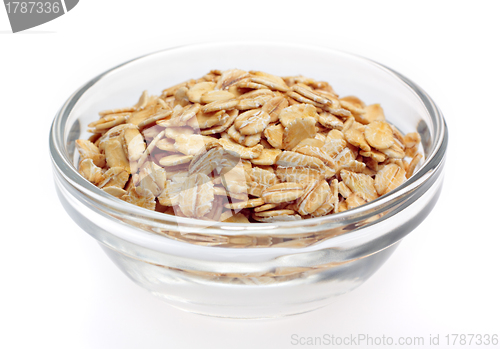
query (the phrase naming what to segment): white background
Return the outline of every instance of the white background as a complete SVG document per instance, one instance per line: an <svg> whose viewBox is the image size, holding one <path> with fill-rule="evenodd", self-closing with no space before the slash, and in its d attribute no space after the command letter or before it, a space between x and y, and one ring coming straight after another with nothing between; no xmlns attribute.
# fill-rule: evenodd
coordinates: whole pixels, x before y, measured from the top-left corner
<svg viewBox="0 0 500 349"><path fill-rule="evenodd" d="M499 1L462 1L224 1L82 0L71 12L51 22L18 34L11 34L5 10L0 9L0 137L2 158L0 194L2 205L0 312L0 348L293 348L292 336L346 336L364 333L373 336L423 336L428 344L429 335L440 335L441 346L445 347L445 334L500 334L500 231L497 221L500 216L499 166L500 114L498 105L500 100ZM235 321L209 318L182 312L161 302L133 283L115 267L96 243L67 216L55 195L48 149L48 134L52 118L68 96L90 78L122 62L153 51L183 44L227 39L238 40L253 39L290 41L338 48L372 58L404 74L425 89L440 107L448 122L450 136L444 188L439 202L426 220L406 238L386 264L366 283L351 293L337 298L333 304L311 313L279 320L255 321Z"/></svg>

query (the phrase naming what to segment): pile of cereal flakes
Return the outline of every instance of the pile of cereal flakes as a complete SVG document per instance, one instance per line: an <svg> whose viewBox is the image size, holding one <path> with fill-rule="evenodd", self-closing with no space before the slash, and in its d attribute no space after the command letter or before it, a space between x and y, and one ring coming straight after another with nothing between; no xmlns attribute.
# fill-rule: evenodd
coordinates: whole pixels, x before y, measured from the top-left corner
<svg viewBox="0 0 500 349"><path fill-rule="evenodd" d="M390 192L412 175L422 158L419 148L420 136L416 131L403 136L398 129L386 121L380 104L367 105L355 96L339 97L328 83L301 76L280 77L263 72L232 69L227 71L212 70L200 79L187 81L164 90L161 96L151 96L145 91L133 107L102 111L98 120L89 124L91 138L77 140L76 145L80 155L79 172L89 181L109 194L141 207L171 215L216 221L241 223L291 221L338 213L364 204Z"/></svg>

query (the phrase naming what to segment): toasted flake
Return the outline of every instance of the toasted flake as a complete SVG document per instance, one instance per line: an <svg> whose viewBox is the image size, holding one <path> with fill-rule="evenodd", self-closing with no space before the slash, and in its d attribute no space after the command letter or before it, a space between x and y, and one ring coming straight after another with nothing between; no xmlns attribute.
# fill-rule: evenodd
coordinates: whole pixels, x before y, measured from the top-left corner
<svg viewBox="0 0 500 349"><path fill-rule="evenodd" d="M346 199L347 209L352 209L360 206L367 203L367 201L363 196L362 194L358 193L353 193Z"/></svg>
<svg viewBox="0 0 500 349"><path fill-rule="evenodd" d="M141 131L142 135L143 135L145 140L149 142L150 141L154 139L158 134L163 132L164 135L164 128L160 126L156 125L142 130Z"/></svg>
<svg viewBox="0 0 500 349"><path fill-rule="evenodd" d="M245 170L243 165L240 160L236 165L222 167L220 174L222 179L222 183L226 190L232 193L247 193L247 189L246 180Z"/></svg>
<svg viewBox="0 0 500 349"><path fill-rule="evenodd" d="M268 126L264 131L264 135L271 146L278 149L282 149L283 147L283 139L284 127L280 124L276 124L278 125Z"/></svg>
<svg viewBox="0 0 500 349"><path fill-rule="evenodd" d="M208 176L200 173L189 176L182 186L179 196L179 207L182 213L187 217L199 218L205 215L211 210L214 197L214 191L213 184Z"/></svg>
<svg viewBox="0 0 500 349"><path fill-rule="evenodd" d="M261 196L265 203L279 203L292 201L300 197L304 192L304 186L299 183L281 183L269 187L263 190Z"/></svg>
<svg viewBox="0 0 500 349"><path fill-rule="evenodd" d="M141 188L131 187L127 194L121 197L122 200L141 207L154 211L156 206L155 198L153 194L149 190Z"/></svg>
<svg viewBox="0 0 500 349"><path fill-rule="evenodd" d="M232 70L227 70L223 72L215 87L216 90L226 90L232 85L249 76L249 74L245 71L238 69L230 69Z"/></svg>
<svg viewBox="0 0 500 349"><path fill-rule="evenodd" d="M288 97L288 93L287 92L287 96L286 98L289 105L290 106L302 104L303 103L301 103L289 96Z"/></svg>
<svg viewBox="0 0 500 349"><path fill-rule="evenodd" d="M312 217L318 217L323 216L329 213L334 210L336 199L338 202L338 196L335 198L331 190L326 190L327 192L327 198L323 204L317 209L313 212L311 214Z"/></svg>
<svg viewBox="0 0 500 349"><path fill-rule="evenodd" d="M162 93L161 97L164 99L171 97L173 97L175 93L179 88L188 86L187 85L187 81L175 85L166 89L163 90Z"/></svg>
<svg viewBox="0 0 500 349"><path fill-rule="evenodd" d="M175 98L174 105L179 105L182 107L188 106L190 102L187 94L188 90L188 87L184 86L179 88L175 91L174 96Z"/></svg>
<svg viewBox="0 0 500 349"><path fill-rule="evenodd" d="M231 100L220 101L216 101L205 105L200 109L205 113L206 113L223 110L228 110L233 109L238 105L239 101L240 100L234 99L229 99Z"/></svg>
<svg viewBox="0 0 500 349"><path fill-rule="evenodd" d="M418 153L419 149L418 145L413 147L409 148L408 147L404 149L405 156L408 157L412 158Z"/></svg>
<svg viewBox="0 0 500 349"><path fill-rule="evenodd" d="M223 210L223 201L224 201L223 197L218 196L220 197L214 197L210 211L204 215L201 219L206 220L215 221L219 221Z"/></svg>
<svg viewBox="0 0 500 349"><path fill-rule="evenodd" d="M99 116L102 117L112 114L127 114L136 111L136 108L134 107L125 107L127 108L122 108L112 109L106 110L99 112Z"/></svg>
<svg viewBox="0 0 500 349"><path fill-rule="evenodd" d="M228 203L224 205L225 208L229 208L235 210L240 210L246 208L251 208L260 206L264 204L264 200L262 198L258 198L256 199L251 199L247 201L238 202L236 203Z"/></svg>
<svg viewBox="0 0 500 349"><path fill-rule="evenodd" d="M368 201L378 198L377 190L375 189L374 182L373 178L367 175L359 173L355 173L350 171L345 170L341 170L340 175L344 183L348 186L350 190L361 195Z"/></svg>
<svg viewBox="0 0 500 349"><path fill-rule="evenodd" d="M103 149L108 167L119 167L125 170L130 173L130 166L128 158L125 152L121 137L114 137L100 143L101 150Z"/></svg>
<svg viewBox="0 0 500 349"><path fill-rule="evenodd" d="M307 104L296 104L283 109L279 115L279 119L281 124L286 128L293 121L298 118L304 118L311 117L318 121L319 117L314 106Z"/></svg>
<svg viewBox="0 0 500 349"><path fill-rule="evenodd" d="M208 104L218 102L223 102L231 100L235 98L234 94L228 91L216 90L211 91L207 92L201 96L200 101L200 102L204 104Z"/></svg>
<svg viewBox="0 0 500 349"><path fill-rule="evenodd" d="M191 162L189 166L189 174L201 173L207 175L209 174L218 167L221 166L224 155L224 152L218 142L214 142L210 143L206 143L203 147L201 147L195 155Z"/></svg>
<svg viewBox="0 0 500 349"><path fill-rule="evenodd" d="M360 148L365 151L371 151L370 145L366 141L364 132L365 130L365 126L355 121L354 121L350 127L346 131L346 124L344 124L344 131L343 129L345 139L351 144L355 146Z"/></svg>
<svg viewBox="0 0 500 349"><path fill-rule="evenodd" d="M324 110L336 116L339 116L344 119L349 117L352 116L351 112L348 110L343 108L337 107L339 108L335 108L329 105L328 105L320 107Z"/></svg>
<svg viewBox="0 0 500 349"><path fill-rule="evenodd" d="M338 154L334 157L332 157L334 162L334 167L336 172L340 171L343 168L356 159L356 155L353 152L349 147L346 147Z"/></svg>
<svg viewBox="0 0 500 349"><path fill-rule="evenodd" d="M175 140L166 138L162 138L157 142L156 147L161 150L172 152L177 152L174 145L175 144Z"/></svg>
<svg viewBox="0 0 500 349"><path fill-rule="evenodd" d="M270 116L265 112L261 110L257 109L253 109L245 112L241 114L235 119L234 124L235 128L243 135L251 135L255 134L260 133L266 128L270 120Z"/></svg>
<svg viewBox="0 0 500 349"><path fill-rule="evenodd" d="M292 90L306 98L307 98L317 103L324 105L332 104L332 101L329 99L324 97L317 93L309 87L305 85L299 83L292 86Z"/></svg>
<svg viewBox="0 0 500 349"><path fill-rule="evenodd" d="M94 164L93 160L90 158L85 158L80 162L79 167L79 172L83 177L89 181L94 184L97 184L104 180L104 177L102 169Z"/></svg>
<svg viewBox="0 0 500 349"><path fill-rule="evenodd" d="M339 211L339 196L338 198L339 192L339 183L337 179L333 179L330 184L330 188L332 193L334 209L333 208L334 213L338 213Z"/></svg>
<svg viewBox="0 0 500 349"><path fill-rule="evenodd" d="M260 90L255 90L248 92L245 93L239 96L239 100L249 99L250 100L254 99L258 97L262 97L264 96L272 98L276 95L270 90L268 89L258 89Z"/></svg>
<svg viewBox="0 0 500 349"><path fill-rule="evenodd" d="M185 155L194 155L208 144L213 143L217 143L217 140L211 137L204 136L200 135L196 135L180 135L176 137L174 146L176 150L180 152Z"/></svg>
<svg viewBox="0 0 500 349"><path fill-rule="evenodd" d="M166 186L167 176L166 171L161 167L151 161L145 163L141 169L138 178L138 187L149 190L155 197L159 196Z"/></svg>
<svg viewBox="0 0 500 349"><path fill-rule="evenodd" d="M326 135L322 133L317 133L314 139L319 141L324 144L326 140Z"/></svg>
<svg viewBox="0 0 500 349"><path fill-rule="evenodd" d="M227 133L232 140L240 144L242 144L244 141L246 136L242 135L236 128L233 123L233 125L227 130Z"/></svg>
<svg viewBox="0 0 500 349"><path fill-rule="evenodd" d="M411 148L416 146L420 143L421 139L420 135L416 132L413 132L406 134L403 139L405 148Z"/></svg>
<svg viewBox="0 0 500 349"><path fill-rule="evenodd" d="M395 140L395 144L402 148L406 148L405 142L403 134L399 130L398 128L391 124L389 124L393 132L393 135Z"/></svg>
<svg viewBox="0 0 500 349"><path fill-rule="evenodd" d="M200 104L199 103L187 105L183 108L182 112L179 116L179 120L181 123L185 123L190 119L196 116L198 112L199 112L201 108Z"/></svg>
<svg viewBox="0 0 500 349"><path fill-rule="evenodd" d="M352 193L352 191L346 186L344 182L339 182L338 185L338 193L343 196L341 197L348 198Z"/></svg>
<svg viewBox="0 0 500 349"><path fill-rule="evenodd" d="M325 140L323 150L329 155L333 157L337 156L339 154L347 147L347 143L342 132L335 130L330 131L327 136Z"/></svg>
<svg viewBox="0 0 500 349"><path fill-rule="evenodd" d="M137 161L145 150L146 148L146 144L142 135L136 127L128 128L123 131L123 136L125 141L129 162ZM136 171L131 171L134 172Z"/></svg>
<svg viewBox="0 0 500 349"><path fill-rule="evenodd" d="M267 217L260 217L253 214L251 217L257 221L264 223L274 223L278 222L295 221L303 219L300 215L296 214L281 214L277 216ZM282 242L279 246L285 247ZM277 246L278 248L278 245L274 245Z"/></svg>
<svg viewBox="0 0 500 349"><path fill-rule="evenodd" d="M298 205L298 213L304 216L310 214L314 212L324 204L328 198L330 190L328 183L324 180L315 179L310 181L304 191L303 197L299 200Z"/></svg>
<svg viewBox="0 0 500 349"><path fill-rule="evenodd" d="M238 213L234 215L230 212L232 211L225 211L228 213L228 217L224 216L221 215L221 220L222 222L231 223L250 223L247 218L246 216L241 213Z"/></svg>
<svg viewBox="0 0 500 349"><path fill-rule="evenodd" d="M254 208L254 212L262 212L266 211L271 210L279 206L278 204L264 204L260 206Z"/></svg>
<svg viewBox="0 0 500 349"><path fill-rule="evenodd" d="M242 145L246 146L247 147L252 147L256 145L260 142L262 137L262 133L256 133L258 134L249 135L245 136L244 141L243 139Z"/></svg>
<svg viewBox="0 0 500 349"><path fill-rule="evenodd" d="M121 113L119 114L113 114L107 115L99 119L98 121L92 122L88 125L91 129L91 132L104 132L118 125L125 123L130 113Z"/></svg>
<svg viewBox="0 0 500 349"><path fill-rule="evenodd" d="M324 175L318 170L307 167L283 167L279 166L276 170L276 175L281 181L286 182L296 182L301 183L305 181L309 180L309 178L324 178Z"/></svg>
<svg viewBox="0 0 500 349"><path fill-rule="evenodd" d="M280 154L279 154L276 160L276 164L280 166L287 167L307 167L315 169L320 171L324 171L325 167L324 163L319 159L314 157L301 154L296 152L290 151L284 151Z"/></svg>
<svg viewBox="0 0 500 349"><path fill-rule="evenodd" d="M122 168L118 167L112 167L106 171L103 175L103 180L98 183L98 187L101 188L112 186L120 188L124 188L126 183L129 179L129 173Z"/></svg>
<svg viewBox="0 0 500 349"><path fill-rule="evenodd" d="M257 158L251 159L251 163L255 164L256 165L275 165L277 156L281 153L281 149L263 149L261 153Z"/></svg>
<svg viewBox="0 0 500 349"><path fill-rule="evenodd" d="M177 206L179 203L180 192L182 191L183 185L187 180L188 176L184 177L182 182L175 182L167 180L165 187L161 194L158 196L158 200L161 205L168 206Z"/></svg>
<svg viewBox="0 0 500 349"><path fill-rule="evenodd" d="M187 96L191 103L201 103L201 100L202 96L210 91L213 91L216 85L214 82L199 82L191 87L187 92ZM206 103L211 103L209 102L203 102Z"/></svg>
<svg viewBox="0 0 500 349"><path fill-rule="evenodd" d="M193 156L194 155L177 155L173 154L175 155L171 155L161 158L159 162L162 166L173 166L181 164L188 163L192 160Z"/></svg>
<svg viewBox="0 0 500 349"><path fill-rule="evenodd" d="M339 203L338 213L344 212L344 211L348 210L348 206L346 201L345 200Z"/></svg>
<svg viewBox="0 0 500 349"><path fill-rule="evenodd" d="M274 217L283 216L292 215L296 213L294 210L286 209L282 209L280 210L269 210L261 212L256 212L254 209L254 216L259 217Z"/></svg>
<svg viewBox="0 0 500 349"><path fill-rule="evenodd" d="M146 107L143 109L137 110L127 117L126 123L132 124L137 126L141 124L142 129L144 124L145 123L156 115L163 112L167 112L173 110L168 104L165 108L162 104L156 103ZM170 115L165 115L166 118Z"/></svg>
<svg viewBox="0 0 500 349"><path fill-rule="evenodd" d="M164 130L164 134L166 138L171 138L169 139L175 140L182 135L187 136L193 135L194 134L194 130L189 127L186 126L182 127L169 127Z"/></svg>
<svg viewBox="0 0 500 349"><path fill-rule="evenodd" d="M406 173L406 178L410 178L413 174L416 168L423 156L421 153L417 153L413 158L409 165L407 170Z"/></svg>
<svg viewBox="0 0 500 349"><path fill-rule="evenodd" d="M268 187L279 183L279 181L274 173L266 170L264 170L258 167L253 167L249 172L250 179L252 183L257 183L263 185L264 187Z"/></svg>
<svg viewBox="0 0 500 349"><path fill-rule="evenodd" d="M280 77L265 73L261 72L254 72L256 71L252 72L252 76L250 77L250 81L260 84L264 85L273 90L283 91L283 92L288 90L289 89L284 80Z"/></svg>
<svg viewBox="0 0 500 349"><path fill-rule="evenodd" d="M106 165L105 156L104 154L101 154L99 148L91 142L87 140L82 139L78 139L76 142L76 147L82 159L91 159L94 165L98 167L103 167Z"/></svg>
<svg viewBox="0 0 500 349"><path fill-rule="evenodd" d="M314 138L316 134L315 123L316 125L316 120L312 117L307 117L305 118L299 118L290 122L283 132L283 147L287 150L291 150L304 139L309 138Z"/></svg>
<svg viewBox="0 0 500 349"><path fill-rule="evenodd" d="M261 95L256 97L248 98L241 98L244 96L240 96L238 105L235 107L239 110L246 110L255 109L261 107L267 103L273 96L271 95ZM260 91L266 91L264 90L257 90Z"/></svg>
<svg viewBox="0 0 500 349"><path fill-rule="evenodd" d="M251 170L252 168L253 167L251 162L249 161L251 160L241 160L241 162L244 168L247 172Z"/></svg>
<svg viewBox="0 0 500 349"><path fill-rule="evenodd" d="M159 126L167 128L170 127L178 127L186 125L186 121L180 118L185 108L190 106L182 107L179 104L172 109L168 117L157 120L156 123ZM137 120L133 123L138 125L153 118L153 114L148 116L145 118L141 118L141 120Z"/></svg>
<svg viewBox="0 0 500 349"><path fill-rule="evenodd" d="M139 110L145 108L148 104L150 100L151 97L149 95L147 90L144 90L141 95L138 101L134 106L133 108L137 110Z"/></svg>
<svg viewBox="0 0 500 349"><path fill-rule="evenodd" d="M393 132L389 124L384 121L373 121L366 126L364 132L365 138L369 145L379 150L384 149L391 147L394 143Z"/></svg>
<svg viewBox="0 0 500 349"><path fill-rule="evenodd" d="M222 138L218 141L223 148L231 153L240 157L243 159L253 159L259 157L264 147L260 144L252 147L245 147L238 144L231 140L227 139L222 139Z"/></svg>
<svg viewBox="0 0 500 349"><path fill-rule="evenodd" d="M314 101L314 100L308 98L298 93L291 90L285 93L290 98L289 103L292 104L291 101L292 100L296 101L298 103L310 105L316 107L323 107L323 105Z"/></svg>
<svg viewBox="0 0 500 349"><path fill-rule="evenodd" d="M382 162L386 159L386 155L374 149L373 149L369 151L364 151L362 150L358 153L364 157L368 157L371 158L377 162Z"/></svg>
<svg viewBox="0 0 500 349"><path fill-rule="evenodd" d="M351 160L349 161L344 163L338 164L336 164L335 168L335 172L337 172L341 170L347 170L352 172L363 173L364 173L366 167L365 163L360 161L355 160Z"/></svg>
<svg viewBox="0 0 500 349"><path fill-rule="evenodd" d="M269 122L275 122L279 120L279 115L284 108L288 107L288 103L287 99L282 96L277 96L270 99L262 106L262 110L269 114L271 118Z"/></svg>
<svg viewBox="0 0 500 349"><path fill-rule="evenodd" d="M153 150L156 146L159 140L163 138L165 133L165 131L161 131L163 132L158 133L155 137L148 145L143 153L137 162L137 167L141 167L150 156Z"/></svg>
<svg viewBox="0 0 500 349"><path fill-rule="evenodd" d="M265 188L262 184L253 182L249 182L251 183L247 183L247 192L248 194L256 197L260 197L262 192Z"/></svg>
<svg viewBox="0 0 500 349"><path fill-rule="evenodd" d="M224 123L222 125L218 125L205 129L200 132L203 135L213 135L219 133L221 133L225 131L231 126L238 115L238 111L236 110L232 110L228 112L227 113L228 117L226 118Z"/></svg>
<svg viewBox="0 0 500 349"><path fill-rule="evenodd" d="M374 121L385 121L385 116L382 107L378 104L371 104L373 105L369 105L364 108L364 114L356 114L355 116L357 121L365 125L370 123Z"/></svg>
<svg viewBox="0 0 500 349"><path fill-rule="evenodd" d="M402 159L405 157L405 153L403 149L397 145L395 144L394 144L389 148L385 149L381 149L379 150L387 156L387 157L397 159Z"/></svg>
<svg viewBox="0 0 500 349"><path fill-rule="evenodd" d="M167 119L172 113L173 111L169 106L168 109L162 109L153 114L147 118L143 120L138 122L137 125L138 129L142 130L143 128L151 126L157 123L158 122Z"/></svg>
<svg viewBox="0 0 500 349"><path fill-rule="evenodd" d="M323 150L319 147L317 147L309 145L300 145L292 149L296 152L301 154L315 157L319 159L324 162L327 166L333 167L335 166L335 162L332 157L331 157Z"/></svg>
<svg viewBox="0 0 500 349"><path fill-rule="evenodd" d="M267 89L268 87L264 85L252 82L248 79L247 78L242 80L241 80L232 86L233 87L235 87L245 89L263 89L263 88Z"/></svg>
<svg viewBox="0 0 500 349"><path fill-rule="evenodd" d="M109 194L115 197L120 198L127 193L127 191L121 188L120 188L112 186L108 187L104 187L103 190L104 191Z"/></svg>
<svg viewBox="0 0 500 349"><path fill-rule="evenodd" d="M412 132L414 133L409 133L405 135L402 142L404 146L405 155L413 158L418 152L419 148L419 144L421 140L420 135L416 132ZM396 131L395 134L396 136Z"/></svg>
<svg viewBox="0 0 500 349"><path fill-rule="evenodd" d="M198 122L198 127L201 129L205 129L210 128L214 126L218 126L222 125L228 120L229 116L224 110L223 110L215 112L205 113L201 111L196 114L197 124Z"/></svg>
<svg viewBox="0 0 500 349"><path fill-rule="evenodd" d="M342 130L343 128L343 122L334 115L330 113L326 112L323 112L319 114L319 118L318 120L320 124L328 128L333 129Z"/></svg>
<svg viewBox="0 0 500 349"><path fill-rule="evenodd" d="M344 108L350 111L356 119L356 121L361 122L357 117L358 115L366 113L365 112L365 103L355 96L346 96L344 97L339 99L340 105Z"/></svg>
<svg viewBox="0 0 500 349"><path fill-rule="evenodd" d="M214 186L214 194L217 196L224 196L231 199L234 203L235 200L242 201L247 201L249 200L247 192L237 193L231 192L226 189L223 187L218 186ZM214 182L215 185L215 179L213 182ZM218 177L216 178L220 178L222 177Z"/></svg>
<svg viewBox="0 0 500 349"><path fill-rule="evenodd" d="M322 148L324 145L324 141L321 140L316 138L307 138L301 141L294 149L297 149L301 147L305 147L307 146L311 147Z"/></svg>

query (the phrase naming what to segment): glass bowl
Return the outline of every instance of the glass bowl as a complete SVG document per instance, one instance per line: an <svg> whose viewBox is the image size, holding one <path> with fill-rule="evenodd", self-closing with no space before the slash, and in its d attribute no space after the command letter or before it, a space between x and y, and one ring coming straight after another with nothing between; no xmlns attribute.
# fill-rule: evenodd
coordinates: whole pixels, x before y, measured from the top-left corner
<svg viewBox="0 0 500 349"><path fill-rule="evenodd" d="M387 260L403 238L422 222L436 204L442 185L447 139L447 129L442 114L429 96L410 80L391 69L365 58L330 49L290 44L261 42L203 44L179 47L147 55L122 64L94 78L70 96L55 117L50 134L50 149L57 192L66 211L81 228L94 237L117 266L136 283L173 306L192 312L214 316L238 318L255 318L276 317L306 312L328 304L336 296L350 291L362 284ZM188 79L202 76L212 69L225 69L263 70L279 76L302 75L329 82L340 96L356 95L368 104L381 103L388 120L405 133L419 130L425 161L411 178L394 191L362 206L338 214L294 222L240 224L230 223L213 223L209 225L205 221L171 216L137 207L111 196L84 179L77 171L78 157L74 144L76 139L89 137L85 126L96 119L99 111L133 104L144 89L159 95L163 89Z"/></svg>

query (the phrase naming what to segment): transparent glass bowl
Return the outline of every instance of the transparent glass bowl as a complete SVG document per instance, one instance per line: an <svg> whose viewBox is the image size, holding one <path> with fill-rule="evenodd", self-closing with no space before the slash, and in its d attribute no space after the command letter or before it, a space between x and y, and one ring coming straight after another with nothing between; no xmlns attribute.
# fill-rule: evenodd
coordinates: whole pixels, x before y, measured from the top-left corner
<svg viewBox="0 0 500 349"><path fill-rule="evenodd" d="M125 274L138 284L172 305L188 311L215 316L242 318L276 317L306 312L328 304L333 297L347 292L362 284L384 263L405 236L413 230L429 214L438 198L443 180L443 169L447 144L447 129L442 115L430 97L410 80L390 69L365 58L329 49L281 43L246 42L242 43L216 43L179 47L147 55L118 66L92 79L69 98L55 117L50 134L50 148L57 191L64 208L79 226L97 240L107 254ZM77 171L78 156L73 142L79 138L87 138L86 125L96 119L99 111L133 104L144 89L153 94L160 94L162 89L186 80L204 75L210 70L231 68L263 71L282 76L298 74L329 82L340 96L356 95L368 104L381 103L388 120L405 133L417 130L421 136L425 162L409 180L391 193L360 207L342 213L296 222L247 224L215 223L208 225L205 221L171 216L147 210L124 202L102 191L84 179Z"/></svg>

